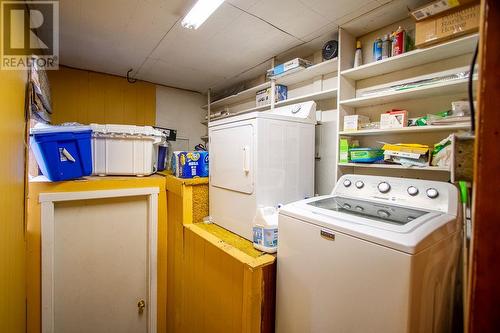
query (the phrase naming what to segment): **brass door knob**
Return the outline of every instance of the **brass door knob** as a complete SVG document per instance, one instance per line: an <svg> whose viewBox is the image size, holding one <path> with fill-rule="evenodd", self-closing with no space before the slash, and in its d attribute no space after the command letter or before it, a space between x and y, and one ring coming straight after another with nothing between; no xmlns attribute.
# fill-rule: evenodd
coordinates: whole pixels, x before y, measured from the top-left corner
<svg viewBox="0 0 500 333"><path fill-rule="evenodd" d="M144 300L140 300L137 304L138 310L139 313L143 313L144 309L146 305L146 304Z"/></svg>

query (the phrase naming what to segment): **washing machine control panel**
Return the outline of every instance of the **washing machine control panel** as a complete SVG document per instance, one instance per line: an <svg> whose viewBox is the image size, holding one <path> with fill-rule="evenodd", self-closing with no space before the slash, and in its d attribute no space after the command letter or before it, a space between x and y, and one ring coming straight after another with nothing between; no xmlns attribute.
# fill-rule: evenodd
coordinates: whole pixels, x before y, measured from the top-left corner
<svg viewBox="0 0 500 333"><path fill-rule="evenodd" d="M316 115L316 102L312 101L305 102L276 108L274 110L266 111L267 113L285 116L306 119L315 119Z"/></svg>
<svg viewBox="0 0 500 333"><path fill-rule="evenodd" d="M368 199L397 204L415 208L434 210L444 212L448 212L456 203L450 204L450 200L458 200L458 193L455 187L451 184L443 182L413 179L361 175L344 175L339 180L331 195L346 196L362 199ZM384 215L384 212L379 213Z"/></svg>

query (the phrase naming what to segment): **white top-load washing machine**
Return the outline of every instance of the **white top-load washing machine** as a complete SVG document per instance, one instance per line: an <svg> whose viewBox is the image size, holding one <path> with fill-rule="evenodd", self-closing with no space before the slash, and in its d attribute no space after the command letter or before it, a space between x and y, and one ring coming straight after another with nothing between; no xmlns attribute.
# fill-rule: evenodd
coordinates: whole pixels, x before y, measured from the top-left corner
<svg viewBox="0 0 500 333"><path fill-rule="evenodd" d="M277 294L276 327L278 333L323 333L327 332L358 333L449 332L451 328L452 312L460 247L461 227L459 222L458 193L455 187L448 183L422 180L360 175L343 175L330 195L312 198L287 205L280 210L277 270Z"/></svg>
<svg viewBox="0 0 500 333"><path fill-rule="evenodd" d="M275 206L314 196L314 174L315 118L316 104L312 101L302 103L286 106L263 112L252 112L214 121L209 124L210 169L209 190L209 212L215 223L245 238L252 240L252 224L258 205Z"/></svg>

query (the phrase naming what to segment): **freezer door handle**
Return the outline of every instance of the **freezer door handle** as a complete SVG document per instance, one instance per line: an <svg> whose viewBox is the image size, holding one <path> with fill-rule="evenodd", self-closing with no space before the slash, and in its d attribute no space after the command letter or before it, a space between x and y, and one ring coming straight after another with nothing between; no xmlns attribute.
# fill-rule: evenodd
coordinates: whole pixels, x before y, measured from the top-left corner
<svg viewBox="0 0 500 333"><path fill-rule="evenodd" d="M334 241L335 239L335 234L332 233L324 230L320 230L320 234L322 238L327 239L325 240Z"/></svg>
<svg viewBox="0 0 500 333"><path fill-rule="evenodd" d="M245 174L248 174L250 170L249 162L250 158L249 153L250 153L249 148L249 146L243 146L244 159L243 160L243 170Z"/></svg>

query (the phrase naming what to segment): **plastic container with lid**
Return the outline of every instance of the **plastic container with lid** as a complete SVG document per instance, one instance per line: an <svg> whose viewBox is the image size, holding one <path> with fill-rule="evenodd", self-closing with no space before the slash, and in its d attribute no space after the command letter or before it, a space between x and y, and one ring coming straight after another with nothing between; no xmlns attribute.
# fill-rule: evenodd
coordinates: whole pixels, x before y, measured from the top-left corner
<svg viewBox="0 0 500 333"><path fill-rule="evenodd" d="M59 181L75 179L91 175L92 171L92 158L91 143L92 131L89 126L53 126L40 124L30 130L30 145L39 166L44 176L53 181Z"/></svg>
<svg viewBox="0 0 500 333"><path fill-rule="evenodd" d="M93 163L93 174L101 176L110 175L131 175L140 176L151 175L157 171L158 163L158 146L163 140L165 135L161 131L157 130L150 126L121 125L107 124L90 124L93 131L92 145Z"/></svg>

